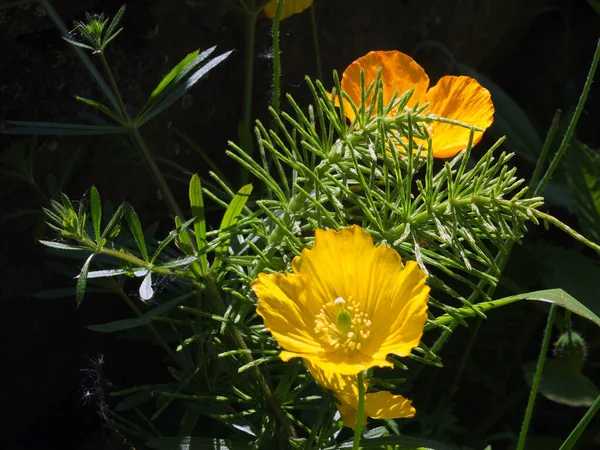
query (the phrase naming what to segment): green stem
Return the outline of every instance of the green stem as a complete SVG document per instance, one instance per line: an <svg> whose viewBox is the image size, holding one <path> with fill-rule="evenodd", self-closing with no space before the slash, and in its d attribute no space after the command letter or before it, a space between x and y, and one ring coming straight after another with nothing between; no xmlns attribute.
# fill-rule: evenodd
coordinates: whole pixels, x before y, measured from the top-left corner
<svg viewBox="0 0 600 450"><path fill-rule="evenodd" d="M552 224L566 233L578 241L583 243L587 246L596 251L600 252L600 245L597 244L589 240L582 235L571 228L556 218L550 215L537 210L533 210L534 215L538 218L548 222Z"/></svg>
<svg viewBox="0 0 600 450"><path fill-rule="evenodd" d="M285 0L277 0L277 6L273 22L272 32L273 54L273 99L272 103L273 109L278 113L280 109L280 86L281 70L280 55L279 36L280 18L283 5Z"/></svg>
<svg viewBox="0 0 600 450"><path fill-rule="evenodd" d="M317 76L319 80L324 81L323 78L322 65L320 52L320 48L318 34L318 29L316 19L315 7L315 3L313 3L310 8L311 20L313 40L313 44L315 53L317 70Z"/></svg>
<svg viewBox="0 0 600 450"><path fill-rule="evenodd" d="M121 116L122 118L126 119L128 124L131 123L130 119L127 113L125 105L115 81L112 71L109 66L104 52L99 52L100 58L104 70L109 80L112 91L115 95L117 99Z"/></svg>
<svg viewBox="0 0 600 450"><path fill-rule="evenodd" d="M553 158L548 169L540 181L535 190L536 193L542 192L546 186L557 167L562 157L569 146L575 131L576 126L585 104L591 87L600 58L600 40L599 38L597 45L592 61L586 81L574 113L560 146Z"/></svg>
<svg viewBox="0 0 600 450"><path fill-rule="evenodd" d="M557 130L558 130L561 116L560 111L557 111L553 119L540 153L532 176L530 181L528 194L533 197L540 195L537 187L534 190L534 186L537 186L540 180L542 168L545 164L548 152Z"/></svg>
<svg viewBox="0 0 600 450"><path fill-rule="evenodd" d="M548 318L544 334L541 348L531 389L519 438L517 445L516 450L524 450L529 426L532 416L536 398L540 383L546 358L546 356L550 342L552 328L553 326L557 308L555 304L552 304L549 311Z"/></svg>
<svg viewBox="0 0 600 450"><path fill-rule="evenodd" d="M151 152L146 144L137 127L127 113L125 105L113 75L104 53L100 53L100 58L111 87L117 98L121 113L126 122L129 134L134 144L141 153L149 171L152 176L172 215L180 218L183 223L185 219L170 189ZM192 246L194 246L194 240L192 239Z"/></svg>
<svg viewBox="0 0 600 450"><path fill-rule="evenodd" d="M600 408L600 396L598 396L594 402L590 407L584 416L573 430L566 440L561 446L559 450L568 450L572 449L579 438L591 420L593 418Z"/></svg>
<svg viewBox="0 0 600 450"><path fill-rule="evenodd" d="M358 450L359 448L363 425L364 412L365 404L365 395L364 376L362 371L357 374L358 394L358 405L357 416L354 435L353 444L353 450Z"/></svg>
<svg viewBox="0 0 600 450"><path fill-rule="evenodd" d="M251 126L252 112L253 84L254 56L256 29L257 13L252 14L248 13L246 17L246 40L244 70L244 93L243 116L243 125L247 133L250 133ZM244 149L248 154L252 154L252 147L245 147ZM246 144L251 144L251 142Z"/></svg>
<svg viewBox="0 0 600 450"><path fill-rule="evenodd" d="M182 222L185 222L185 218L169 187L167 182L155 161L153 156L146 144L138 129L135 127L130 127L130 136L135 145L138 147L151 174L172 215L180 218ZM191 242L194 247L195 243L192 238Z"/></svg>

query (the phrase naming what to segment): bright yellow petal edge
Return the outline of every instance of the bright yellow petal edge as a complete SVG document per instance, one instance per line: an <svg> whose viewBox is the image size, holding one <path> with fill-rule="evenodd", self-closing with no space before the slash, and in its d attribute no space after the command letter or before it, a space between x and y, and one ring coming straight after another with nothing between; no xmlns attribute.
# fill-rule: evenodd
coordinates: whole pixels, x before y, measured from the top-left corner
<svg viewBox="0 0 600 450"><path fill-rule="evenodd" d="M304 358L321 369L352 376L371 367L392 367L386 359L388 353L406 357L419 343L427 316L429 287L425 285L426 275L413 260L404 266L397 251L384 246L375 247L370 234L356 225L341 230L316 230L313 248L304 250L292 263L293 273L277 274L261 274L250 284L258 299L257 313L263 318L265 325L283 349L279 357L285 361L297 357Z"/></svg>
<svg viewBox="0 0 600 450"><path fill-rule="evenodd" d="M285 0L281 11L280 20L283 20L295 14L297 14L303 11L312 5L313 0ZM263 9L265 16L270 19L274 19L277 7L277 0L273 0L266 5Z"/></svg>
<svg viewBox="0 0 600 450"><path fill-rule="evenodd" d="M357 377L350 375L342 375L320 369L309 362L305 360L306 365L314 379L324 388L332 392L338 401L337 407L345 426L355 428L357 418L358 402L358 396ZM387 391L365 394L365 424L367 417L378 419L412 418L416 412L411 401L400 395L394 395ZM369 385L365 380L365 391Z"/></svg>

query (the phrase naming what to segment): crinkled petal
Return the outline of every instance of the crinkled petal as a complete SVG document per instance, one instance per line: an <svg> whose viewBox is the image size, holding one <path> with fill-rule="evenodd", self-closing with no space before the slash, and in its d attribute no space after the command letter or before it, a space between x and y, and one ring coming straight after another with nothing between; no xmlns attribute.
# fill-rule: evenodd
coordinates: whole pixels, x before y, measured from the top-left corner
<svg viewBox="0 0 600 450"><path fill-rule="evenodd" d="M373 357L377 359L384 358L389 353L401 356L406 356L410 354L411 350L419 344L427 317L427 307L430 288L425 283L427 277L415 261L408 261L402 271L393 281L392 285L387 288L388 297L383 300L387 303L387 308L380 306L373 311L372 322L378 324L377 331L369 339L363 351L373 351Z"/></svg>
<svg viewBox="0 0 600 450"><path fill-rule="evenodd" d="M289 274L268 274L262 273L250 284L258 299L257 313L264 319L265 326L273 335L282 348L295 352L303 352L315 353L323 351L319 343L315 338L313 334L314 325L311 321L314 316L309 313L307 297L306 280L301 276Z"/></svg>
<svg viewBox="0 0 600 450"><path fill-rule="evenodd" d="M372 367L393 367L393 364L387 361L385 357L376 359L370 355L366 355L361 352L345 353L342 351L333 351L335 352L317 353L301 353L282 352L280 356L282 360L287 361L292 358L297 357L301 357L322 369L322 370L334 372L341 375L355 375L360 372L368 369Z"/></svg>
<svg viewBox="0 0 600 450"><path fill-rule="evenodd" d="M372 418L377 419L409 418L414 416L416 412L415 408L412 405L412 401L400 395L394 395L387 391L382 391L365 395L365 409L366 415Z"/></svg>
<svg viewBox="0 0 600 450"><path fill-rule="evenodd" d="M443 117L466 123L485 130L492 124L493 120L494 109L490 93L474 79L466 76L445 76L440 79L438 83L427 92L426 100L431 104L427 112ZM432 122L430 131L434 156L440 158L451 157L467 147L471 130L460 126L437 122ZM481 140L483 132L474 132L473 145Z"/></svg>
<svg viewBox="0 0 600 450"><path fill-rule="evenodd" d="M399 96L410 89L415 89L408 104L410 108L418 101L422 105L429 83L429 78L422 67L415 62L411 57L398 51L372 51L352 63L343 73L341 87L358 107L361 103L361 68L365 72L365 90L369 87L370 83L376 80L379 67L382 67L383 98L384 106L389 103L396 90ZM345 108L346 114L349 119L353 120L348 114L348 110ZM370 105L370 99L367 99L366 107Z"/></svg>
<svg viewBox="0 0 600 450"><path fill-rule="evenodd" d="M280 20L282 20L291 16L299 13L303 11L311 6L314 0L285 0L281 11ZM265 16L270 19L274 19L277 7L277 0L273 0L265 6L263 10Z"/></svg>

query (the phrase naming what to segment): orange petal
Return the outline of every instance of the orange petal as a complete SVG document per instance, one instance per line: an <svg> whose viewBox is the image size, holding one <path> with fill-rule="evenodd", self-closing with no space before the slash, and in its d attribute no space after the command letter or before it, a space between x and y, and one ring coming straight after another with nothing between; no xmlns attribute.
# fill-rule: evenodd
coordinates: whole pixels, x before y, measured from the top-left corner
<svg viewBox="0 0 600 450"><path fill-rule="evenodd" d="M312 5L313 0L284 0L284 2L281 13L280 20L282 20L295 14L298 14ZM263 10L266 17L270 19L274 19L277 7L277 0L273 0L265 6Z"/></svg>
<svg viewBox="0 0 600 450"><path fill-rule="evenodd" d="M466 123L486 130L493 122L494 109L490 93L474 79L466 76L445 76L433 87L426 93L426 100L431 104L427 112L432 114ZM467 146L471 130L460 126L437 122L432 122L430 131L434 156L440 158L447 158L455 155ZM483 132L474 132L473 146L481 140Z"/></svg>
<svg viewBox="0 0 600 450"><path fill-rule="evenodd" d="M423 68L416 63L412 58L398 51L373 51L351 63L343 73L341 87L349 96L358 107L361 103L360 72L364 69L365 77L365 90L369 87L370 83L376 80L379 67L382 67L383 96L384 106L389 103L394 92L398 91L399 96L408 90L414 88L414 92L407 106L412 107L416 102L423 103L429 83L429 79ZM368 98L365 107L371 104ZM350 118L347 111L346 116Z"/></svg>

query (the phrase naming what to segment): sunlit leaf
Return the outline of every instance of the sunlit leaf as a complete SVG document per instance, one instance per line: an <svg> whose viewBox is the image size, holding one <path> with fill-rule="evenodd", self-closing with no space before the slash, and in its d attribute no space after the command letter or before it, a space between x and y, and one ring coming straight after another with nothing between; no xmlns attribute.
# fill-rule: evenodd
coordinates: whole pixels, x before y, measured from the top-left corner
<svg viewBox="0 0 600 450"><path fill-rule="evenodd" d="M252 191L252 184L247 184L240 189L231 201L222 219L219 230L219 237L223 237L228 235L231 228L235 226ZM231 235L220 243L215 252L216 256L211 270L216 270L222 263L221 258L227 255L227 250L231 241Z"/></svg>
<svg viewBox="0 0 600 450"><path fill-rule="evenodd" d="M474 309L484 313L490 310L500 307L505 306L520 300L530 300L556 304L578 315L591 321L600 327L600 318L598 315L600 311L597 311L595 305L590 305L593 311L561 289L549 289L512 296L488 302L483 302L467 307L461 308L455 311L456 315L460 317L471 317L477 315ZM436 328L436 325L441 325L449 323L455 320L452 316L445 314L425 325L425 330Z"/></svg>
<svg viewBox="0 0 600 450"><path fill-rule="evenodd" d="M199 177L196 173L190 181L189 190L189 197L192 213L194 217L194 233L198 250L201 249L207 245L206 236L206 225L201 182ZM200 255L200 263L202 274L206 274L208 265L206 252Z"/></svg>
<svg viewBox="0 0 600 450"><path fill-rule="evenodd" d="M79 306L83 301L86 290L87 282L87 276L91 262L95 254L91 254L87 259L83 265L77 280L76 291L76 301Z"/></svg>

